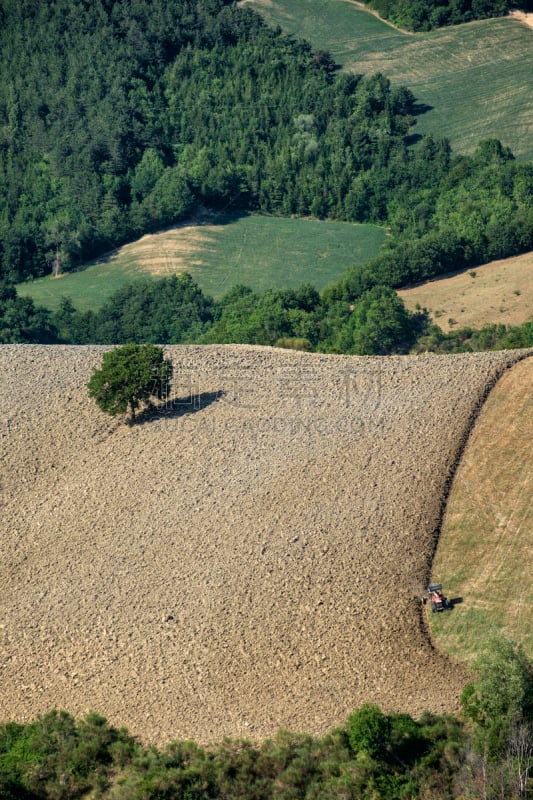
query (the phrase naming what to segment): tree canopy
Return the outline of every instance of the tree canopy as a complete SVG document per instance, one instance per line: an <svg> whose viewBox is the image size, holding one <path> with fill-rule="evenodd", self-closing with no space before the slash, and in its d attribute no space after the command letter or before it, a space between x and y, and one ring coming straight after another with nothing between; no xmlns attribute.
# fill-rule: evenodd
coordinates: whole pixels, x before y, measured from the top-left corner
<svg viewBox="0 0 533 800"><path fill-rule="evenodd" d="M104 411L112 415L125 413L129 408L132 419L135 419L135 413L142 403L146 403L152 397L159 399L168 397L173 371L172 362L164 357L163 348L150 344L127 344L104 354L101 368L94 371L87 385L89 396L94 398L99 407Z"/></svg>
<svg viewBox="0 0 533 800"><path fill-rule="evenodd" d="M412 147L412 131L419 110L410 88L392 86L386 76L341 73L330 54L269 28L253 10L226 0L135 0L46 3L8 0L1 5L0 58L0 273L11 294L0 297L0 341L62 341L75 343L208 342L293 343L308 349L358 353L406 352L423 333L430 350L501 346L501 341L530 342L531 332L523 328L448 339L425 329L421 315L409 315L395 296L387 290L533 249L533 164L515 162L512 153L497 140L482 141L472 156L455 156L446 140L427 135ZM204 295L188 275L162 282L146 280L120 290L100 310L79 314L67 297L54 315L13 293L11 283L52 272L66 270L125 241L187 217L200 203L223 210L230 207L283 215L304 215L387 225L391 235L379 255L364 265L354 264L344 277L319 295L311 286L306 300L281 290L255 294L239 286L218 304Z"/></svg>
<svg viewBox="0 0 533 800"><path fill-rule="evenodd" d="M465 715L475 723L477 743L490 757L495 758L505 752L513 732L519 724L533 724L533 667L522 647L495 633L488 639L476 662L477 674L476 680L466 686L461 699ZM533 727L529 733L533 737Z"/></svg>
<svg viewBox="0 0 533 800"><path fill-rule="evenodd" d="M426 31L443 26L460 24L478 19L484 19L506 15L511 5L509 0L445 0L411 0L407 2L403 0L370 0L369 5L377 11L383 17L391 21L397 26L414 31Z"/></svg>
<svg viewBox="0 0 533 800"><path fill-rule="evenodd" d="M532 246L531 165L515 164L511 154L497 142L485 143L473 157L454 157L447 141L428 136L412 149L409 138L418 111L414 94L406 87L392 86L385 75L364 76L340 72L330 54L268 27L257 13L227 0L206 0L202 2L126 0L117 3L58 0L54 3L4 2L0 46L0 273L16 281L70 268L116 245L187 217L197 205L387 224L400 244L431 235L432 253L438 250L432 272L452 254L445 244L451 233L463 260L472 262L519 252Z"/></svg>

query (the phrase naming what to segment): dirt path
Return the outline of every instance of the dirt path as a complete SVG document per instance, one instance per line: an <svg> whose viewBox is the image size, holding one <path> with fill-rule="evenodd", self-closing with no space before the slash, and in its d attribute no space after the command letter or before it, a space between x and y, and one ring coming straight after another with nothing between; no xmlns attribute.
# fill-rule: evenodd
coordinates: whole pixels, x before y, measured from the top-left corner
<svg viewBox="0 0 533 800"><path fill-rule="evenodd" d="M400 28L393 23L388 20L381 17L379 13L375 10L371 8L364 3L357 0L343 0L372 15L381 21L381 22L397 31L412 37L416 34L414 32L409 30Z"/></svg>
<svg viewBox="0 0 533 800"><path fill-rule="evenodd" d="M130 428L104 416L86 396L85 382L101 360L102 348L19 346L0 347L1 397L2 558L0 568L0 718L26 719L55 706L79 715L94 709L149 742L188 737L207 742L230 736L266 737L281 727L320 734L343 721L354 708L367 701L414 714L455 709L465 677L463 669L450 663L435 676L433 651L421 621L418 599L427 579L447 478L465 433L465 426L495 376L518 356L512 353L377 359L302 354L252 347L167 347L175 366L177 399L157 417Z"/></svg>

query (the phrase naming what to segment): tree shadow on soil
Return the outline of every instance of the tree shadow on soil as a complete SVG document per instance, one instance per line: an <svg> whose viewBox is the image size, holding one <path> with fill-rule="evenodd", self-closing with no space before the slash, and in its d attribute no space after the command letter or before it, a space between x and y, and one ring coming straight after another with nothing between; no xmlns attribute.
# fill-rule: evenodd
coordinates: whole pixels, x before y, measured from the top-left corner
<svg viewBox="0 0 533 800"><path fill-rule="evenodd" d="M226 393L222 390L219 391L195 393L185 397L178 397L170 398L158 404L150 403L144 410L137 414L135 418L130 421L129 425L142 425L160 419L174 419L196 413L203 410L213 403L218 401L224 397Z"/></svg>

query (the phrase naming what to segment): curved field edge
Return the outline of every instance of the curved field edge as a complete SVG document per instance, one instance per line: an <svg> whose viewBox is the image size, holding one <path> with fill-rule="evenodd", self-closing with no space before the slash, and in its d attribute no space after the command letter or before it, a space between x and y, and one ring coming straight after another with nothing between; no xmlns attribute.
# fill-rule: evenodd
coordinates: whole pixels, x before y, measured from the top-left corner
<svg viewBox="0 0 533 800"><path fill-rule="evenodd" d="M471 153L482 139L498 138L522 160L533 159L533 102L529 88L533 64L532 49L533 31L516 18L508 17L479 21L418 34L406 33L394 28L349 0L246 0L272 25L279 25L286 32L308 40L317 49L328 49L345 70L368 75L380 72L388 77L393 85L406 85L414 93L422 109L412 133L448 137L457 153Z"/></svg>
<svg viewBox="0 0 533 800"><path fill-rule="evenodd" d="M407 308L412 311L422 308L427 309L433 322L447 332L456 328L469 327L480 328L488 324L520 325L533 319L533 251L515 257L491 262L470 270L397 291Z"/></svg>
<svg viewBox="0 0 533 800"><path fill-rule="evenodd" d="M475 657L488 634L495 629L523 645L530 658L533 654L533 621L530 614L533 603L533 581L531 575L533 556L533 512L531 488L533 477L533 358L527 358L505 373L490 394L476 422L455 476L447 506L433 569L433 579L444 581L448 597L461 599L451 614L432 615L432 633L441 649L467 663Z"/></svg>
<svg viewBox="0 0 533 800"><path fill-rule="evenodd" d="M63 274L59 279L47 277L19 284L16 289L20 295L28 295L38 304L54 309L58 308L62 297L69 296L80 311L95 309L102 305L114 291L139 278L168 276L185 270L191 273L204 292L218 298L238 284L249 286L255 291L297 287L307 282L319 289L340 278L355 262L361 264L377 255L386 237L386 231L379 226L305 219L288 219L255 215L241 216L206 212L188 223L163 231L146 235L75 271Z"/></svg>
<svg viewBox="0 0 533 800"><path fill-rule="evenodd" d="M456 662L440 661L445 683L434 679L435 652L421 618L419 597L427 582L449 482L472 422L490 387L524 352L374 358L306 354L248 346L166 347L175 367L175 394L164 407L130 427L103 415L87 396L85 385L106 347L1 346L1 445L3 521L0 572L0 718L26 720L57 706L80 716L93 709L148 742L163 743L177 737L216 742L226 735L263 739L281 728L324 734L364 702L411 713L454 711L468 673Z"/></svg>

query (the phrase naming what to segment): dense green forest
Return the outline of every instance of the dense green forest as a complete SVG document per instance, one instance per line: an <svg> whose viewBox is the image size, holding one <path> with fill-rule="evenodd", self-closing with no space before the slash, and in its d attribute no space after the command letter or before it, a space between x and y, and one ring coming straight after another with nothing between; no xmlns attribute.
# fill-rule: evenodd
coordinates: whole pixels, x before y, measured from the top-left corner
<svg viewBox="0 0 533 800"><path fill-rule="evenodd" d="M422 111L408 87L392 88L386 77L342 73L327 51L315 51L308 45L269 28L257 14L228 0L155 0L21 2L6 0L0 5L0 278L0 341L125 342L253 342L348 353L408 352L421 336L431 336L423 314L410 315L389 289L533 249L533 164L519 163L497 140L482 141L473 156L455 156L446 140L429 136L416 141L416 117ZM307 286L294 293L270 291L259 295L238 286L217 304L186 279L150 287L146 282L119 292L97 313L79 314L67 300L54 316L14 293L14 282L70 269L118 244L189 217L197 206L376 223L387 226L390 236L380 255L319 294ZM464 337L445 347L499 346L509 335L501 332L490 337ZM531 344L529 328L511 332L515 341ZM433 335L430 347L441 347Z"/></svg>
<svg viewBox="0 0 533 800"><path fill-rule="evenodd" d="M28 724L0 723L0 794L3 800L69 800L85 797L119 800L445 800L460 798L528 798L532 750L533 668L521 648L499 637L492 637L480 658L473 682L464 689L461 716L423 714L418 721L403 713L384 714L378 707L368 704L350 714L345 724L321 738L282 731L258 745L246 740L227 740L205 749L190 741L176 741L161 749L143 746L124 729L116 729L95 713L77 721L66 712L53 711Z"/></svg>
<svg viewBox="0 0 533 800"><path fill-rule="evenodd" d="M413 120L414 98L406 89L392 90L384 77L338 76L331 58L268 28L256 13L218 0L193 3L164 0L157 2L87 3L60 2L45 4L30 1L4 4L0 99L1 159L0 164L2 272L17 280L61 269L66 269L120 242L185 217L198 202L217 207L259 208L270 213L327 215L339 218L384 218L378 201L365 200L366 188L348 197L355 174L362 176L379 160L386 167L395 149L404 150L403 137Z"/></svg>

